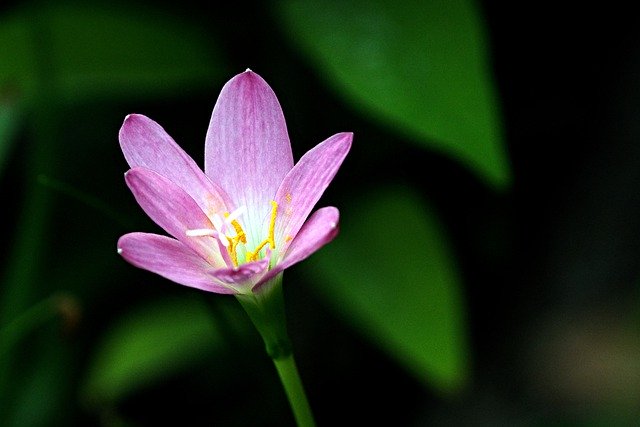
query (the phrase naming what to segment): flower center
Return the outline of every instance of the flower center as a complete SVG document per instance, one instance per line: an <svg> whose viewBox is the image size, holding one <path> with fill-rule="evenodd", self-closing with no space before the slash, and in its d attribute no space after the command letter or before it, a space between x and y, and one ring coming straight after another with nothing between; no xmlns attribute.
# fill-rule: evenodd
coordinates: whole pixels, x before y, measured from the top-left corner
<svg viewBox="0 0 640 427"><path fill-rule="evenodd" d="M230 213L226 211L222 216L215 214L211 219L214 229L194 229L186 230L186 235L191 237L208 236L213 236L219 241L223 258L229 267L237 267L240 263L256 261L260 258L260 253L263 248L267 247L272 250L275 249L275 224L278 208L278 203L272 200L270 203L272 207L267 237L257 245L253 251L246 249L247 240L247 236L243 228L238 219L246 210L246 207L241 207ZM244 261L239 263L239 248L240 254L244 253Z"/></svg>

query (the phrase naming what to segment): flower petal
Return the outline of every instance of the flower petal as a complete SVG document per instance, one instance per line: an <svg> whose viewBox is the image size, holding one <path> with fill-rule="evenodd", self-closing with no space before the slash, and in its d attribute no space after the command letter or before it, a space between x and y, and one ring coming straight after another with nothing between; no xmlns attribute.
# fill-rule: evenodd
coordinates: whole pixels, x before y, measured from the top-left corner
<svg viewBox="0 0 640 427"><path fill-rule="evenodd" d="M251 280L258 275L264 272L268 265L269 261L266 257L258 261L247 263L234 268L224 268L213 270L208 273L220 281L225 283L232 287L245 284L252 281Z"/></svg>
<svg viewBox="0 0 640 427"><path fill-rule="evenodd" d="M127 261L135 266L155 273L177 283L206 291L224 294L233 294L233 290L217 282L208 272L211 268L211 265L185 245L177 240L164 236L147 233L130 233L121 237L118 242L118 251Z"/></svg>
<svg viewBox="0 0 640 427"><path fill-rule="evenodd" d="M210 236L201 236L195 237L187 236L186 231L206 228L212 229L213 225L194 200L183 190L173 182L151 170L143 167L136 167L128 171L125 175L126 182L140 206L151 219L168 233L189 247L213 265L225 265L222 261L214 238Z"/></svg>
<svg viewBox="0 0 640 427"><path fill-rule="evenodd" d="M211 215L220 212L228 211L226 196L204 173L195 162L166 132L159 124L143 115L131 114L126 117L120 130L119 137L121 147L126 160L131 167L142 166L152 170L172 181L183 189L196 201L203 211Z"/></svg>
<svg viewBox="0 0 640 427"><path fill-rule="evenodd" d="M291 243L283 257L282 261L278 263L261 278L259 283L254 287L254 291L266 282L285 269L305 259L335 238L339 231L339 212L337 208L333 207L325 207L316 211L305 223Z"/></svg>
<svg viewBox="0 0 640 427"><path fill-rule="evenodd" d="M277 192L275 200L278 204L278 213L275 232L276 248L280 248L280 254L287 241L294 237L317 202L337 172L351 146L353 133L339 133L327 139L306 153L286 176Z"/></svg>
<svg viewBox="0 0 640 427"><path fill-rule="evenodd" d="M260 225L271 209L269 202L273 197L286 174L294 166L290 143L282 110L274 92L258 74L248 70L231 79L223 88L215 105L206 137L205 154L205 173L228 194L235 204L232 208L243 206L247 207L247 213L244 219L246 224Z"/></svg>

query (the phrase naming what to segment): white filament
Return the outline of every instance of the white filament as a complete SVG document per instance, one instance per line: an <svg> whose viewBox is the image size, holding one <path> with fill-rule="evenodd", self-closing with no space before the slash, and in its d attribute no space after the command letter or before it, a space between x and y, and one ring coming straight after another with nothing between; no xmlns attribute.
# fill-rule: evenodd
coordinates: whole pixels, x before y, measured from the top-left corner
<svg viewBox="0 0 640 427"><path fill-rule="evenodd" d="M224 247L228 247L230 243L228 238L233 238L237 236L237 232L232 223L234 221L242 215L247 210L244 206L234 210L234 211L223 219L219 214L215 214L211 219L214 229L202 228L204 229L194 229L186 230L186 235L190 237L216 236L220 242Z"/></svg>

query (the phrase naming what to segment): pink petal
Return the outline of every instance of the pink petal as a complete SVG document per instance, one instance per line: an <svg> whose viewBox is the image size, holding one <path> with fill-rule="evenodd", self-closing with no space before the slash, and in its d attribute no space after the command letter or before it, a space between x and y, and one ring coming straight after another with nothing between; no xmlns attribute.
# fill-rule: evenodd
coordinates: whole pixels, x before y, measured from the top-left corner
<svg viewBox="0 0 640 427"><path fill-rule="evenodd" d="M300 230L289 246L281 262L277 263L275 267L267 272L257 285L253 289L254 291L283 270L305 259L335 238L339 231L339 212L337 208L333 207L324 207L313 213Z"/></svg>
<svg viewBox="0 0 640 427"><path fill-rule="evenodd" d="M186 236L186 230L201 229L213 229L210 219L202 211L196 202L183 190L173 182L151 170L141 167L136 167L128 171L125 175L125 179L134 196L141 207L150 218L167 232L214 265L223 265L220 256L215 239L209 236L195 237Z"/></svg>
<svg viewBox="0 0 640 427"><path fill-rule="evenodd" d="M217 282L208 272L211 268L210 264L182 243L174 239L164 236L146 233L130 233L121 237L118 242L118 252L130 263L137 267L153 272L177 283L206 291L224 294L233 294L233 290Z"/></svg>
<svg viewBox="0 0 640 427"><path fill-rule="evenodd" d="M273 197L286 174L294 166L290 143L282 110L274 92L258 74L248 70L231 79L223 88L215 105L206 137L205 154L205 173L230 196L236 207L243 206L247 207L246 223L260 225L271 209L269 202Z"/></svg>
<svg viewBox="0 0 640 427"><path fill-rule="evenodd" d="M220 281L229 284L230 286L241 285L251 281L256 276L262 273L267 268L269 261L266 257L258 261L247 263L234 268L227 268L217 269L209 272L211 275Z"/></svg>
<svg viewBox="0 0 640 427"><path fill-rule="evenodd" d="M213 214L228 211L224 198L228 197L210 180L187 153L179 146L174 141L159 124L145 116L136 114L131 114L126 117L120 130L119 137L121 147L126 160L131 167L142 166L152 170L172 181L183 189L196 201L203 211Z"/></svg>
<svg viewBox="0 0 640 427"><path fill-rule="evenodd" d="M279 188L275 199L279 206L275 232L276 248L281 248L286 241L295 236L309 214L336 174L351 146L353 133L339 133L322 142L305 154L287 175Z"/></svg>

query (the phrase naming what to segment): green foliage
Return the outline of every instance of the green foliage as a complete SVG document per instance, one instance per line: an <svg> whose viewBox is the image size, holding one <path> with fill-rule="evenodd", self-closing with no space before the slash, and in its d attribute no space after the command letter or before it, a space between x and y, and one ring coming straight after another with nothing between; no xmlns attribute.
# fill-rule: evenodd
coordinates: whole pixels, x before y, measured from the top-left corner
<svg viewBox="0 0 640 427"><path fill-rule="evenodd" d="M17 397L11 406L10 415L9 420L2 426L11 427L23 427L69 425L73 419L72 406L69 397L74 391L73 386L76 374L71 349L61 338L60 331L53 331L55 325L50 325L49 330L30 341L30 350L38 352L38 357L33 360L33 364L28 371L23 371L21 381L17 388Z"/></svg>
<svg viewBox="0 0 640 427"><path fill-rule="evenodd" d="M458 391L468 379L469 356L460 279L450 244L436 213L412 191L399 187L388 187L364 196L342 211L341 233L329 248L314 255L309 262L316 270L316 288L327 301L338 309L341 316L413 372L416 377L445 393Z"/></svg>
<svg viewBox="0 0 640 427"><path fill-rule="evenodd" d="M180 20L161 15L154 15L151 10L132 7L95 7L58 2L36 7L24 7L0 18L0 87L7 86L17 90L20 95L29 99L36 95L43 78L53 87L59 100L74 102L90 99L97 96L109 98L173 93L184 90L213 84L221 76L222 66L216 51L203 30Z"/></svg>
<svg viewBox="0 0 640 427"><path fill-rule="evenodd" d="M472 0L391 2L383 0L330 1L319 3L309 0L292 0L281 3L280 15L291 39L314 66L318 75L322 77L359 110L369 112L390 126L403 131L413 140L427 148L439 150L456 159L498 189L510 185L511 173L507 157L497 97L488 60L488 50L484 25L476 4Z"/></svg>
<svg viewBox="0 0 640 427"><path fill-rule="evenodd" d="M18 108L14 101L9 99L2 99L2 95L0 92L0 173L6 164L6 161L10 146L17 129L19 121L19 115Z"/></svg>
<svg viewBox="0 0 640 427"><path fill-rule="evenodd" d="M108 263L88 261L95 258L88 253L78 269L75 265L63 272L64 277L73 277L74 282L63 281L42 270L52 236L48 231L54 213L51 190L42 186L35 178L40 175L57 176L59 168L74 170L80 163L77 158L65 159L59 148L64 145L80 152L96 149L95 142L102 139L73 140L63 128L65 106L104 101L175 95L214 85L221 77L223 68L216 47L204 29L153 9L120 4L102 5L68 2L37 2L21 4L0 14L0 168L5 163L8 146L17 123L18 104L30 139L24 175L18 178L26 183L22 211L14 228L20 230L20 236L9 236L8 243L15 239L2 266L2 284L0 288L0 321L7 322L21 315L34 300L54 284L75 287L85 277L78 273L85 265L94 270L93 276L105 276ZM0 419L18 417L21 410L26 414L36 412L28 409L33 396L19 393L29 387L28 381L38 381L37 368L46 364L47 351L43 351L17 376L12 369L20 357L14 353L0 360L0 372L10 372L12 377L10 382L0 381L0 407ZM107 386L96 377L96 398L110 397L134 385L134 380L120 382L114 369L114 381ZM60 399L49 399L50 412L60 412L62 403L71 397L62 395ZM151 377L152 368L141 368L145 379ZM79 221L81 217L66 213L67 218ZM10 410L1 403L15 401ZM142 365L156 361L151 355ZM82 117L83 122L98 118ZM70 248L57 248L62 252ZM63 228L56 224L56 230Z"/></svg>
<svg viewBox="0 0 640 427"><path fill-rule="evenodd" d="M187 298L173 299L164 301L155 301L134 309L127 315L119 319L102 339L95 349L87 374L83 394L90 404L101 404L117 402L132 392L178 373L224 347L223 336L219 330L222 326L215 323L206 305L199 300Z"/></svg>

